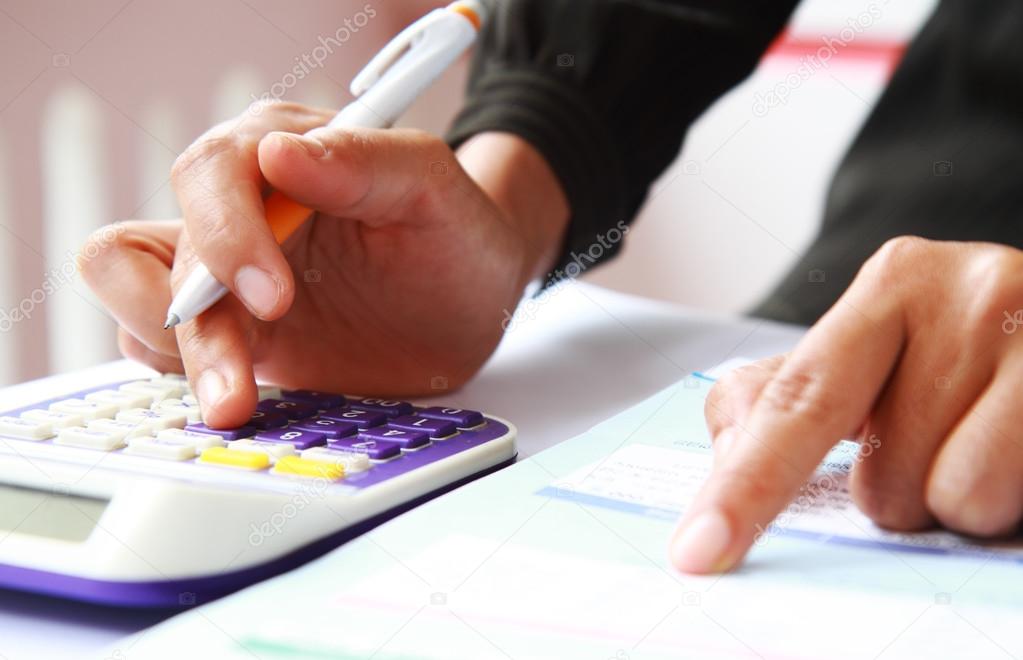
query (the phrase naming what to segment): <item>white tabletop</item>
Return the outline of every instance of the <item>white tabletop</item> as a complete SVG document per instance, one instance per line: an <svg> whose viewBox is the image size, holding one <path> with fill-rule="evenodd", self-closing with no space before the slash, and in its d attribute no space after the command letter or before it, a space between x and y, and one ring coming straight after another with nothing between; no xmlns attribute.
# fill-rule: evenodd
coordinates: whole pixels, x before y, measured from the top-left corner
<svg viewBox="0 0 1023 660"><path fill-rule="evenodd" d="M582 432L692 372L706 369L736 356L761 357L790 349L803 330L757 320L727 318L620 294L584 284L569 284L524 304L497 353L469 387L438 400L487 411L511 420L518 426L520 456L535 453ZM85 657L119 638L160 621L167 614L113 610L0 590L0 660ZM123 361L85 371L20 385L0 392L0 411L71 390L148 373L144 368Z"/></svg>

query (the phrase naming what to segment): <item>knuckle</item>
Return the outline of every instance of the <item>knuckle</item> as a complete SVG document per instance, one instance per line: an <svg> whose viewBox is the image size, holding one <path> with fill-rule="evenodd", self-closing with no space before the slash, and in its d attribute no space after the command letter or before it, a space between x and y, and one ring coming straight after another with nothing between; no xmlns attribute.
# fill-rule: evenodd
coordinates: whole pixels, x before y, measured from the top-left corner
<svg viewBox="0 0 1023 660"><path fill-rule="evenodd" d="M302 104L291 101L272 99L260 101L260 110L266 112L270 117L279 118L304 117L314 113L309 107Z"/></svg>
<svg viewBox="0 0 1023 660"><path fill-rule="evenodd" d="M831 419L838 411L837 398L821 377L809 371L801 370L779 374L767 382L762 391L758 403L767 407L775 414L786 416L797 416L810 423L823 423Z"/></svg>
<svg viewBox="0 0 1023 660"><path fill-rule="evenodd" d="M875 469L871 469L871 463L865 463L855 467L850 484L850 495L860 511L882 528L907 531L925 528L931 523L930 515L922 503L920 494L907 493L889 476Z"/></svg>
<svg viewBox="0 0 1023 660"><path fill-rule="evenodd" d="M934 242L915 236L899 236L887 240L865 263L861 273L885 287L899 284L904 282L907 269L918 256L932 247Z"/></svg>
<svg viewBox="0 0 1023 660"><path fill-rule="evenodd" d="M90 264L95 264L97 260L102 260L110 251L125 246L124 237L126 229L122 223L113 223L104 226L92 232L83 244L79 252L78 263L79 268L84 274L92 271Z"/></svg>
<svg viewBox="0 0 1023 660"><path fill-rule="evenodd" d="M727 375L716 382L711 388L705 400L704 409L705 418L709 421L717 421L723 414L723 410L728 399L728 395L730 384L725 380L729 377Z"/></svg>
<svg viewBox="0 0 1023 660"><path fill-rule="evenodd" d="M928 485L926 495L927 507L943 526L961 533L983 537L998 536L1012 531L1019 522L1018 502L1011 494L993 484L980 471L968 470L956 478L934 478Z"/></svg>
<svg viewBox="0 0 1023 660"><path fill-rule="evenodd" d="M967 278L971 301L966 313L966 319L972 327L985 327L1000 328L1007 314L1012 315L1020 308L1023 297L1023 258L1014 250L999 247L991 250L974 263Z"/></svg>
<svg viewBox="0 0 1023 660"><path fill-rule="evenodd" d="M190 145L175 161L172 166L171 173L172 184L177 187L193 178L202 171L205 164L220 154L229 153L239 149L239 145L236 139L229 133L213 131Z"/></svg>
<svg viewBox="0 0 1023 660"><path fill-rule="evenodd" d="M195 249L213 247L214 249L229 246L236 247L238 242L233 230L234 225L224 207L215 199L205 196L193 201L187 210L188 215L195 219L188 223L188 233L191 243ZM218 260L227 257L230 253L218 252Z"/></svg>

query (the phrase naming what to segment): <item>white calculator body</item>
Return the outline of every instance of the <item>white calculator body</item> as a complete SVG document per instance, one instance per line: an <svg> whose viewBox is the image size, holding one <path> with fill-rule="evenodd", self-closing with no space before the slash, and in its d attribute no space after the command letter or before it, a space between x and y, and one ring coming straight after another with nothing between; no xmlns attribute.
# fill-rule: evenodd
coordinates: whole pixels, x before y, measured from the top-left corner
<svg viewBox="0 0 1023 660"><path fill-rule="evenodd" d="M515 461L515 428L502 418L453 407L417 407L408 402L261 387L260 407L248 426L225 431L207 428L199 422L197 406L182 376L166 375L148 379L110 383L57 396L0 414L0 586L121 606L175 607L197 605L298 565L432 496Z"/></svg>

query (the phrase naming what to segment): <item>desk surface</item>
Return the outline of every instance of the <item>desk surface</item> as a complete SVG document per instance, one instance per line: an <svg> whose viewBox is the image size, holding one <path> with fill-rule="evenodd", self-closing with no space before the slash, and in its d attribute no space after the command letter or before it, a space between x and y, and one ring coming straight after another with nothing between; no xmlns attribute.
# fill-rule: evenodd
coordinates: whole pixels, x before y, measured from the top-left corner
<svg viewBox="0 0 1023 660"><path fill-rule="evenodd" d="M519 456L530 455L576 435L680 379L691 371L705 369L735 356L762 357L790 349L803 330L757 320L733 319L627 296L584 284L570 284L523 305L499 350L477 378L462 391L447 399L469 408L482 409L510 419L519 427ZM167 614L104 609L0 590L0 657L4 659L81 657L164 618ZM6 409L38 399L53 388L66 389L146 372L143 368L120 361L70 376L60 376L3 390L0 396L0 408Z"/></svg>

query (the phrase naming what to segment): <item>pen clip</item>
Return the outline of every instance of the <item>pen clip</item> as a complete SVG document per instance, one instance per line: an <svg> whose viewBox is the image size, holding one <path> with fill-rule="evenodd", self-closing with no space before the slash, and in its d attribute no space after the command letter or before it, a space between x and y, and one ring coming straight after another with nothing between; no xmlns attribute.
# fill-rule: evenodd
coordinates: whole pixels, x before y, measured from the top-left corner
<svg viewBox="0 0 1023 660"><path fill-rule="evenodd" d="M380 80L387 71L395 64L409 51L413 49L419 39L432 25L445 18L447 11L442 8L433 11L407 27L394 38L380 51L370 61L351 82L350 91L355 97L361 96Z"/></svg>

